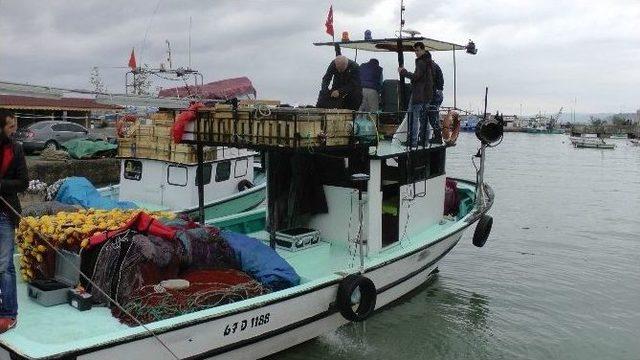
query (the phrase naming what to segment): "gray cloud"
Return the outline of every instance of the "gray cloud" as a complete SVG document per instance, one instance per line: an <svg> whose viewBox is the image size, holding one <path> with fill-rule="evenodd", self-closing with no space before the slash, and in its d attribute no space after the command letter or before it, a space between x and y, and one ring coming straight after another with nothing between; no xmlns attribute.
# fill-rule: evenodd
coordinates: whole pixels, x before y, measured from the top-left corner
<svg viewBox="0 0 640 360"><path fill-rule="evenodd" d="M313 47L312 42L331 39L323 31L329 2L307 1L166 1L61 1L49 2L0 0L0 79L70 87L88 87L90 67L99 66L110 91L123 92L125 68L131 48L135 47L139 62L157 66L165 59L165 39L172 43L175 65L186 66L189 16L193 19L192 40L192 66L203 72L206 81L241 75L250 77L262 98L278 98L290 102L314 102L322 74L332 56L332 49ZM576 0L548 0L517 2L498 0L472 1L454 0L448 1L407 0L407 27L418 29L426 36L459 43L473 39L480 49L476 57L458 52L458 106L479 109L485 85L490 87L490 109L519 114L521 103L525 113L554 112L561 106L570 107L577 97L577 111L589 112L630 111L640 107L637 86L640 81L637 60L640 54L640 4L634 0L620 0L589 4ZM352 39L361 38L364 30L371 29L376 37L393 37L398 27L399 1L340 0L334 2L336 34L348 29ZM450 52L433 55L445 71L447 104L452 104L452 62ZM385 68L386 77L395 79L397 64L394 54L375 54ZM157 79L153 83L165 87L179 85ZM367 61L373 55L358 53L358 61ZM409 54L407 66L412 67L413 56Z"/></svg>

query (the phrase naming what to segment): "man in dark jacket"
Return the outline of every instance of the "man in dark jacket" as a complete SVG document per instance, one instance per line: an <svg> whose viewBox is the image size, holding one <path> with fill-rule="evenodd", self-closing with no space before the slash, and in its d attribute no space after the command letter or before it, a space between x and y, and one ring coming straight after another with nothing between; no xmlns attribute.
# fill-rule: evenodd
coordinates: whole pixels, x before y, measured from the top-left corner
<svg viewBox="0 0 640 360"><path fill-rule="evenodd" d="M412 103L408 118L409 122L407 128L409 133L407 137L407 142L413 147L417 146L418 142L424 146L429 137L427 118L428 107L433 98L434 92L434 85L431 62L431 54L425 50L425 45L421 42L414 43L414 50L416 54L415 67L415 72L411 73L402 67L398 69L400 74L411 79L412 97Z"/></svg>
<svg viewBox="0 0 640 360"><path fill-rule="evenodd" d="M18 308L16 292L16 274L13 259L15 235L15 229L19 222L19 218L13 211L22 212L18 196L18 192L24 192L28 186L28 178L26 162L22 146L13 141L12 137L17 127L17 122L13 114L4 110L0 110L0 248L0 334L14 327L17 322L17 312Z"/></svg>
<svg viewBox="0 0 640 360"><path fill-rule="evenodd" d="M317 107L324 108L338 108L355 110L359 109L362 99L362 91L360 79L360 73L358 64L342 55L338 55L330 64L325 74L322 79L321 89L317 104Z"/></svg>
<svg viewBox="0 0 640 360"><path fill-rule="evenodd" d="M360 71L362 90L362 103L359 110L361 112L367 112L374 113L379 110L380 94L382 90L383 70L377 59L373 58L369 62L365 63L360 66Z"/></svg>
<svg viewBox="0 0 640 360"><path fill-rule="evenodd" d="M442 104L443 100L443 92L444 82L442 70L434 60L431 61L435 92L432 100L430 104L428 114L429 122L434 131L434 135L430 142L436 144L442 144L442 138L439 114L439 108Z"/></svg>

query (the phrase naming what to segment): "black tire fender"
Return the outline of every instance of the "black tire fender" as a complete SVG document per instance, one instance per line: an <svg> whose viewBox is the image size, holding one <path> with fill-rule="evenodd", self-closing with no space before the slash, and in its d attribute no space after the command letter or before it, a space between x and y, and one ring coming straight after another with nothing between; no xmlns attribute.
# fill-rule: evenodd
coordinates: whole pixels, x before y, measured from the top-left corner
<svg viewBox="0 0 640 360"><path fill-rule="evenodd" d="M240 181L237 186L238 190L239 191L241 192L247 189L254 187L254 184L250 181L246 179L244 179Z"/></svg>
<svg viewBox="0 0 640 360"><path fill-rule="evenodd" d="M473 245L480 248L484 246L488 238L492 228L493 219L490 215L484 214L480 219L477 224L474 232L473 239Z"/></svg>
<svg viewBox="0 0 640 360"><path fill-rule="evenodd" d="M336 304L338 309L344 318L350 321L359 322L364 321L372 315L375 309L377 293L374 283L367 277L357 274L351 274L344 278L339 285ZM357 299L357 293L359 290L359 299Z"/></svg>

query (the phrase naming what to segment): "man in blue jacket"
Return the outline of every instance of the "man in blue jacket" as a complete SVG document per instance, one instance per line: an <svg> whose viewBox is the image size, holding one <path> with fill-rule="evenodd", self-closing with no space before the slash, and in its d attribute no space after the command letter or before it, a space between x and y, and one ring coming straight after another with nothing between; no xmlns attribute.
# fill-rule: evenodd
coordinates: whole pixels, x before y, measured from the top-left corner
<svg viewBox="0 0 640 360"><path fill-rule="evenodd" d="M360 74L363 99L359 111L362 112L369 112L376 113L379 109L380 92L382 91L383 72L383 68L379 66L379 61L373 57L369 62L360 65Z"/></svg>

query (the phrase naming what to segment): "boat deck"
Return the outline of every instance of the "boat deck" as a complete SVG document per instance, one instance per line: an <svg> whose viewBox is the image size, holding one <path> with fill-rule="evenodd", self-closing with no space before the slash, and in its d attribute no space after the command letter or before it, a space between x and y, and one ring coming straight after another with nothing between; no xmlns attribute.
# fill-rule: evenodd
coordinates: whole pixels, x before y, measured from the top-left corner
<svg viewBox="0 0 640 360"><path fill-rule="evenodd" d="M370 155L375 158L379 158L383 159L387 158L391 158L399 156L406 156L407 152L407 146L402 145L398 142L393 142L389 140L381 140L375 149L375 152L370 152ZM411 148L411 151L434 151L447 147L443 145L435 145L425 146L427 147L419 146Z"/></svg>
<svg viewBox="0 0 640 360"><path fill-rule="evenodd" d="M81 312L66 304L49 307L45 307L35 302L27 296L27 284L18 279L18 292L19 314L17 328L0 335L0 346L11 349L28 358L43 358L62 355L68 352L89 348L130 337L143 335L147 332L141 327L130 327L120 323L106 307L94 307L90 310ZM278 250L279 254L291 264L302 278L302 283L295 287L242 301L180 316L149 324L148 328L158 332L199 319L219 316L236 309L287 296L297 292L304 291L320 284L337 280L343 277L344 272L351 272L360 265L355 247L351 251L343 246L322 241L320 245L295 252ZM398 256L417 249L431 242L436 242L454 232L465 227L471 214L467 214L463 219L443 221L412 237L406 237L384 249L375 256L366 258L365 267L375 266ZM268 233L263 230L250 232L248 235L267 241ZM472 190L472 185L461 185L468 187ZM14 261L18 262L17 254Z"/></svg>

